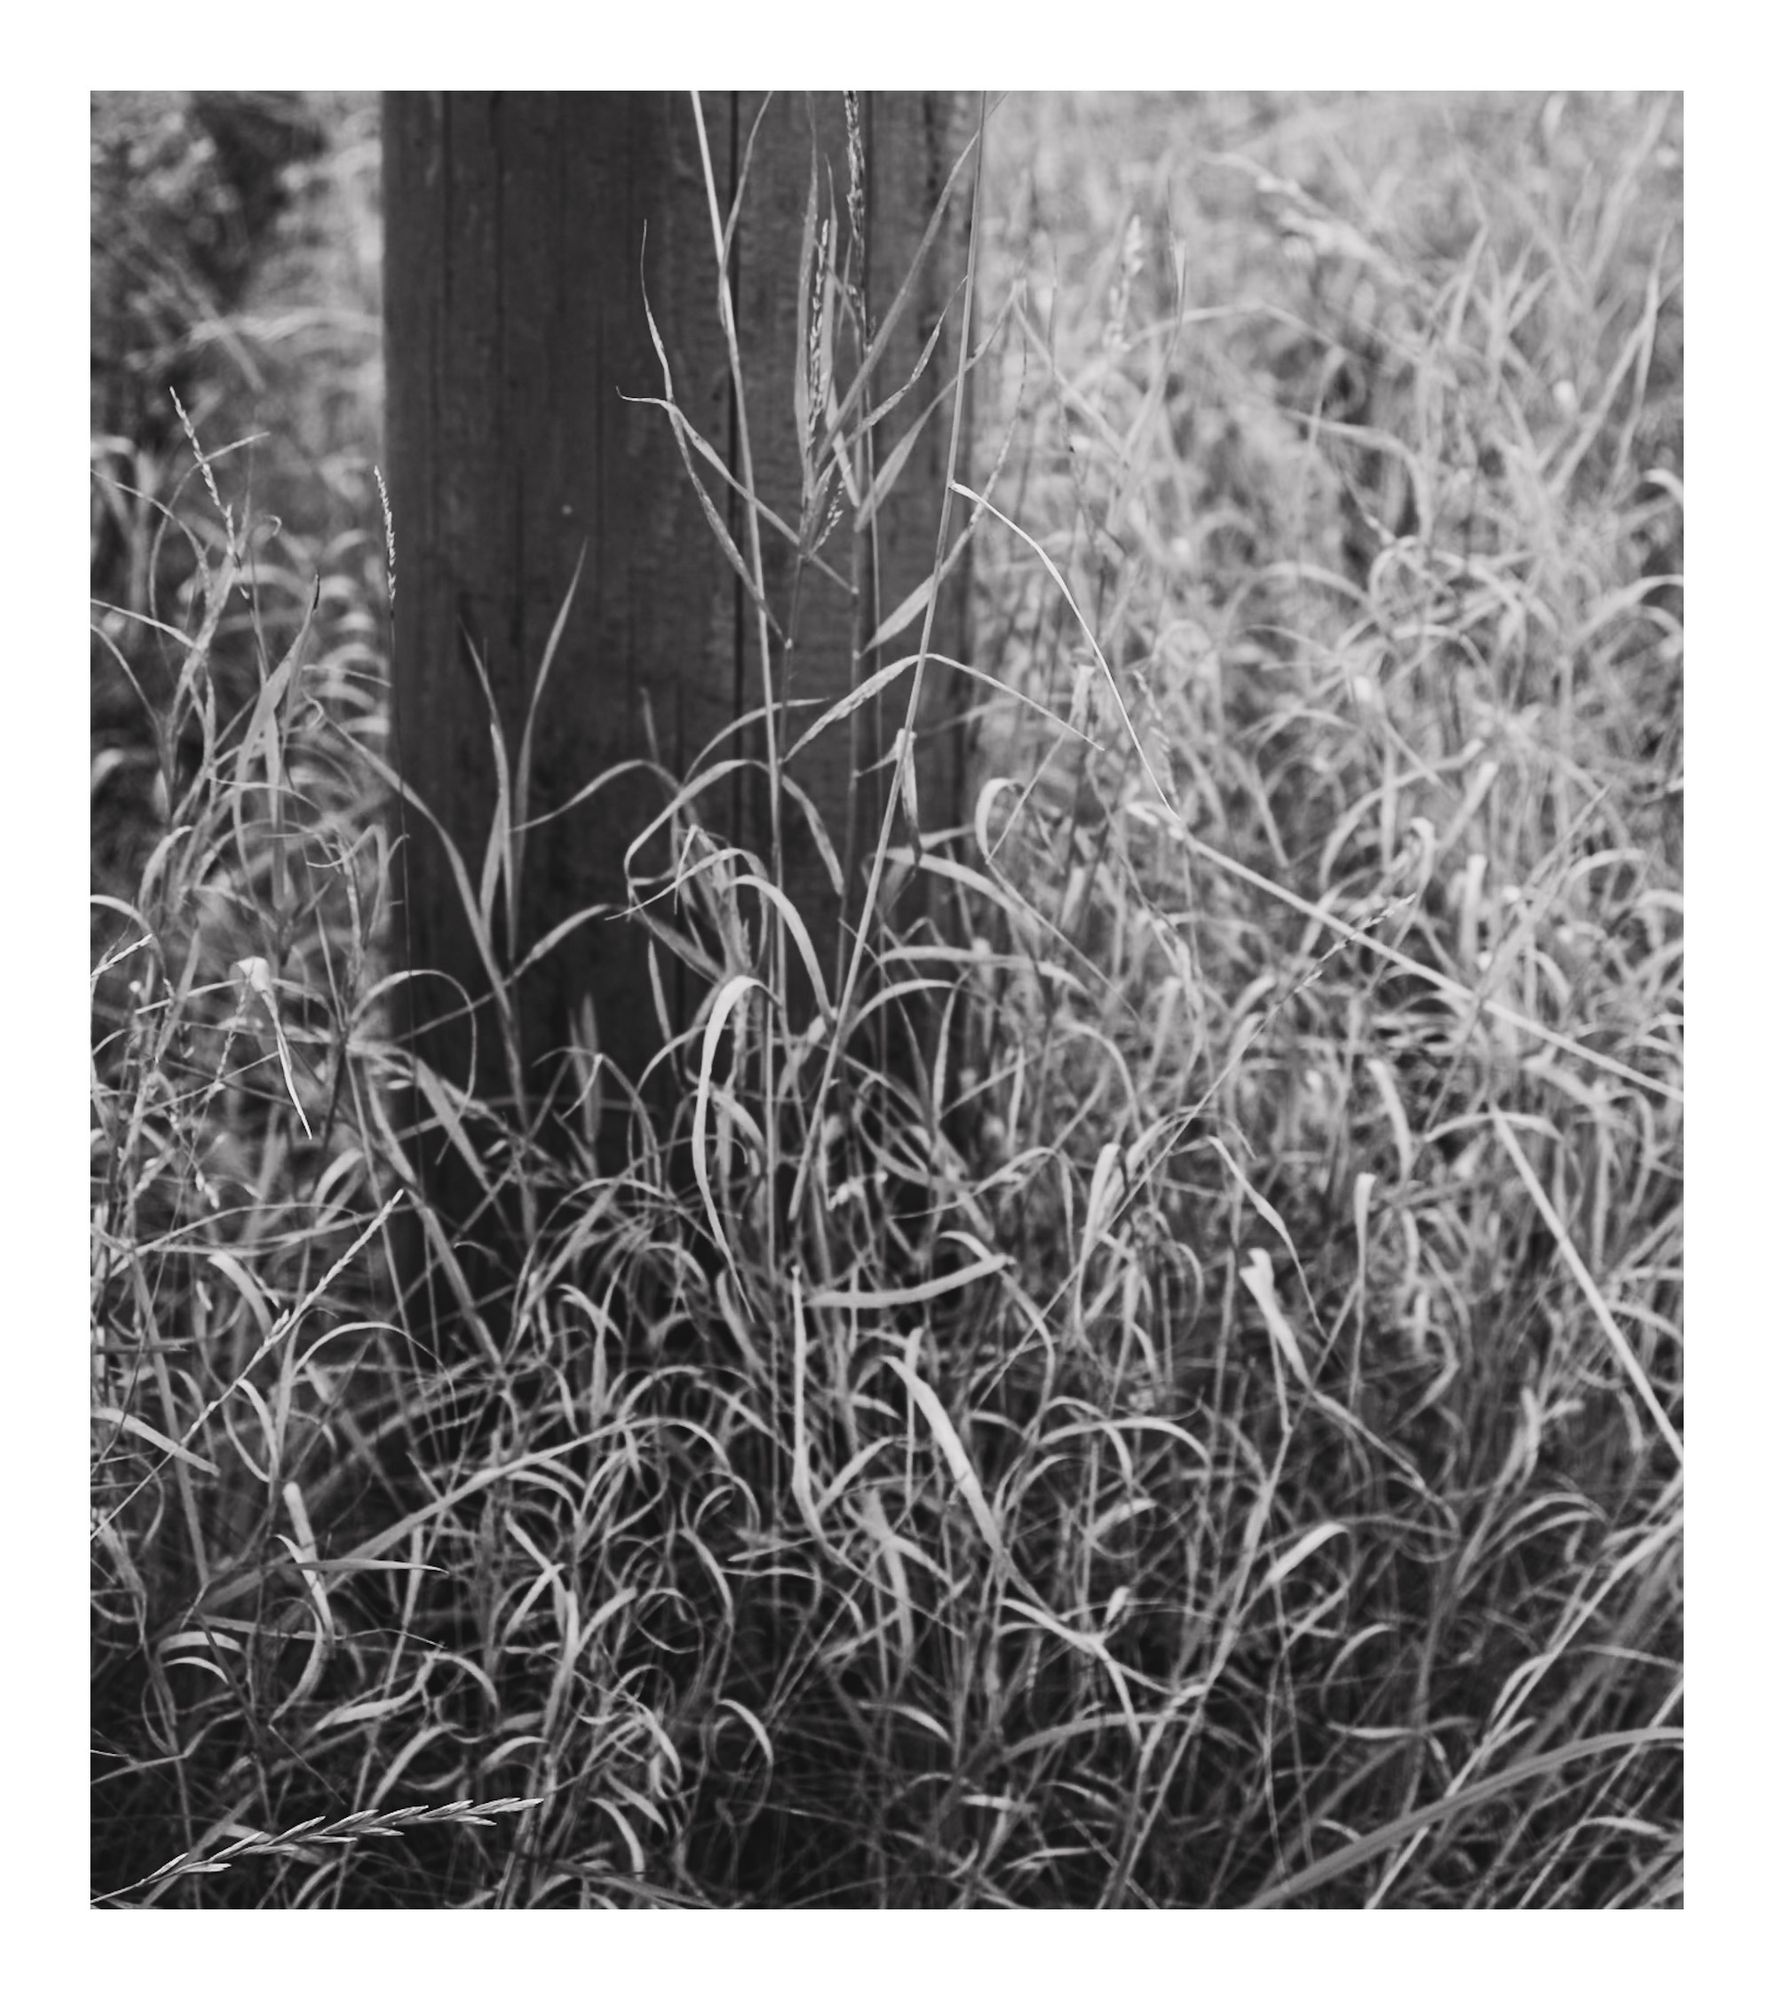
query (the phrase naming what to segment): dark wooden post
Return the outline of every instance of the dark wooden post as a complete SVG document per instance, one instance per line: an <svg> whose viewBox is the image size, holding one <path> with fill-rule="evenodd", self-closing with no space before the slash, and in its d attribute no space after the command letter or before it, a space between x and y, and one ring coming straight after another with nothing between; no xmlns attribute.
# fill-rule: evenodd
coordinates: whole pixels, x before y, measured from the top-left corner
<svg viewBox="0 0 1774 2000"><path fill-rule="evenodd" d="M680 773L718 730L762 698L755 618L702 513L663 410L623 399L665 393L642 302L642 274L684 416L733 465L737 433L702 152L689 96L403 92L384 100L387 459L399 559L394 682L396 756L406 779L449 830L476 880L496 802L495 767L477 652L514 762L539 664L583 551L584 568L537 717L531 813L562 803L599 772L646 754L649 711L664 761ZM848 158L842 97L722 95L701 100L724 223L749 140L750 158L732 259L749 425L762 498L792 525L802 486L792 394L803 221L814 154L834 241L847 226ZM803 572L787 693L835 700L851 685L857 630L910 591L935 562L948 406L927 424L879 525L879 577L864 599ZM885 316L964 139L958 101L890 93L861 98L870 319ZM563 1047L579 997L592 997L602 1050L637 1078L660 1041L642 931L631 921L585 925L523 982L519 1018L526 1066ZM627 776L529 839L519 949L586 905L624 902L623 850L666 798L659 783ZM412 962L480 997L487 986L441 846L409 811L406 878ZM961 274L966 216L964 186L873 385L876 402L903 385ZM794 768L840 847L860 761L879 746L835 728ZM844 909L795 813L784 815L784 880L833 966ZM471 1038L449 988L434 979L414 987L416 1047L444 1076L469 1081ZM959 303L924 378L875 435L878 463L956 369ZM921 805L925 822L951 823L959 804L959 747L953 730L925 753ZM755 786L706 800L718 829L767 855L767 804ZM490 1017L473 1029L474 1083L483 1096L507 1089ZM869 574L845 516L820 554L842 576ZM958 652L965 587L961 577L945 587L935 645ZM793 551L770 539L765 562L779 617L787 618ZM739 502L703 467L712 496L745 548ZM927 695L926 720L954 707L953 683ZM898 717L889 707L874 732L890 745ZM916 648L915 622L887 653Z"/></svg>

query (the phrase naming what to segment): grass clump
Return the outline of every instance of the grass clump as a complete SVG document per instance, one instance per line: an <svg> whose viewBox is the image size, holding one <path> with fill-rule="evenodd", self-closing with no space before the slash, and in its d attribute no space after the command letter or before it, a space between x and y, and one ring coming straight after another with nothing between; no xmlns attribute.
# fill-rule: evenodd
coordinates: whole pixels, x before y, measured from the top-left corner
<svg viewBox="0 0 1774 2000"><path fill-rule="evenodd" d="M1653 1907L1681 1896L1680 106L1659 100L1264 100L1009 101L991 123L967 321L1001 394L950 497L972 549L982 699L967 823L877 830L878 881L921 873L947 898L943 924L871 923L846 987L828 990L762 855L718 846L687 772L661 815L665 870L632 883L638 917L707 995L687 1030L666 1022L675 1109L636 1096L626 1166L598 1171L589 1060L563 1080L588 1106L578 1158L545 1157L507 1106L425 1098L523 1228L500 1312L461 1353L433 1355L384 1255L396 1216L418 1214L440 1285L465 1284L387 1111L414 1075L391 1030L380 632L362 543L317 564L230 509L229 458L197 451L205 504L154 513L184 552L178 598L101 611L101 640L127 666L156 651L153 759L94 921L95 1895L120 1902L539 1907ZM791 1007L786 968L801 961L820 1005ZM766 759L781 797L794 733Z"/></svg>

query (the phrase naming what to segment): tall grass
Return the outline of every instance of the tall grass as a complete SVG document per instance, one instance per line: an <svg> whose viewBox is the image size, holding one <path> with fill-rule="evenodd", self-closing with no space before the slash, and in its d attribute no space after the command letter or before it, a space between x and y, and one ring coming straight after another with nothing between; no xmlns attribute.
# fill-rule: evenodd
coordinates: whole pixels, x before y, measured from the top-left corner
<svg viewBox="0 0 1774 2000"><path fill-rule="evenodd" d="M835 990L763 855L720 847L696 810L717 745L663 814L671 869L633 882L636 915L708 994L662 1055L681 1084L670 1123L637 1100L626 1169L597 1172L596 1104L626 1083L580 1052L581 1157L548 1158L506 1108L430 1088L425 1107L524 1226L508 1311L447 1362L427 1353L385 1267L391 1219L417 1211L441 1284L468 1287L387 1112L411 1068L392 1032L382 624L362 543L329 570L240 510L229 457L190 437L188 504L134 503L150 583L176 542L181 594L101 611L105 646L160 661L148 799L94 920L94 1896L114 1903L219 1906L1652 1907L1681 1896L1680 111L1661 101L1261 102L1012 103L991 124L966 319L983 364L976 474L950 485L976 578L977 774L964 826L929 825L910 799L878 829L872 879L940 889L944 922L897 925L887 893ZM802 375L820 451L867 469L857 430L878 401L837 252L815 272L837 332L831 376ZM795 717L766 754L774 796L793 810ZM916 1060L888 1065L880 1022L914 1006ZM754 583L768 523L739 463ZM462 855L466 893L518 859ZM819 1004L789 1004L797 961Z"/></svg>

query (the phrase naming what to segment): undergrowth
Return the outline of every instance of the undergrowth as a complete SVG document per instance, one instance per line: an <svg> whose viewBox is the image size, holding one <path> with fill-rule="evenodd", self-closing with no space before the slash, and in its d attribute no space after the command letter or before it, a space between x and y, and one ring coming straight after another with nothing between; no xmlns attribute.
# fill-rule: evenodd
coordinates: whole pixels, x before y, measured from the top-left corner
<svg viewBox="0 0 1774 2000"><path fill-rule="evenodd" d="M973 545L979 716L967 823L880 831L877 876L924 874L945 921L902 930L880 917L836 990L757 856L709 840L692 771L665 816L672 870L632 885L659 939L707 979L706 1005L665 1047L678 1109L636 1113L627 1167L597 1171L590 1061L564 1079L587 1108L577 1157L550 1156L504 1110L420 1077L421 1103L525 1224L504 1315L483 1317L389 1112L414 1074L396 1035L384 619L369 528L327 551L261 518L196 419L179 426L158 477L105 488L137 551L94 631L149 723L133 748L96 742L92 1125L94 1897L114 1905L536 1907L1653 1907L1681 1896L1681 317L1679 100L1243 100L1006 103L990 123L964 323L993 383L951 514ZM386 1238L406 1213L479 1336L440 1359L393 1282ZM826 454L863 344L834 339L835 377L803 381ZM881 1020L917 1003L917 1059L884 1064ZM847 308L837 253L813 267L836 326ZM784 981L799 958L818 1003L796 1014ZM462 856L466 893L512 862Z"/></svg>

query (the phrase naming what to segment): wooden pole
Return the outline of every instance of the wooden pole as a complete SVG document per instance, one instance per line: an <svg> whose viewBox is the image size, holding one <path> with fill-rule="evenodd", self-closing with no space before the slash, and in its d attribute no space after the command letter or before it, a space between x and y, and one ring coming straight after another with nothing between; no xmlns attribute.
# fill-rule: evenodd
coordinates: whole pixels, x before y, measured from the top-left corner
<svg viewBox="0 0 1774 2000"><path fill-rule="evenodd" d="M738 472L739 425L717 295L717 256L695 107L688 96L399 92L384 100L387 459L399 561L394 670L395 754L404 778L449 832L477 886L497 797L487 689L513 766L551 629L581 571L533 729L532 816L560 805L599 773L652 752L679 775L720 729L762 702L765 679L754 610L704 516L664 410L634 400L666 393L646 314L650 305L684 419ZM871 326L884 321L962 141L958 102L906 93L862 96L848 128L842 97L704 96L700 104L723 226L744 162L746 183L729 264L758 496L791 526L800 518L802 477L794 398L800 274L810 171L832 246L850 230L851 128L861 138L866 264L859 272ZM778 536L765 540L766 593L795 640L770 659L779 696L831 703L862 673L918 643L916 620L884 652L858 662L855 643L933 567L950 405L926 424L871 538L856 537L845 506L819 553L843 586L808 568ZM459 991L482 1001L488 984L443 846L409 806L404 862L414 1048L440 1074L486 1098L512 1092L491 1018L462 1016ZM525 1090L535 1104L583 996L595 1006L599 1047L633 1079L659 1048L654 981L640 924L594 919L524 977L517 1006ZM625 904L624 850L668 797L656 777L630 773L527 839L517 933L520 953L577 910ZM899 717L892 703L828 733L792 768L843 854L845 830L872 840L885 779L865 768L890 746ZM872 383L875 405L904 384L958 282L965 254L963 186ZM782 814L783 879L834 975L845 913L854 914L867 847L849 849L849 880L836 891L800 814ZM923 713L920 800L925 825L952 823L961 799L955 687L937 677ZM761 778L704 797L715 830L769 860L769 798ZM877 467L955 371L959 303L920 382L872 435ZM475 1199L439 1139L426 1150L426 1176L447 1214ZM939 598L938 649L959 652L966 578L957 574ZM741 552L748 546L740 498L698 460L705 486ZM671 967L666 1001L680 1026L700 995ZM612 1167L624 1140L615 1124L603 1134ZM856 359L840 341L840 390ZM762 731L751 729L741 748L761 758ZM795 734L818 709L799 707L787 726Z"/></svg>

